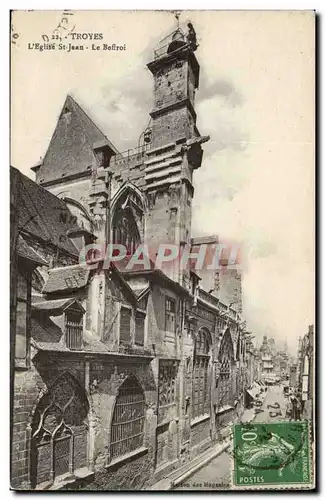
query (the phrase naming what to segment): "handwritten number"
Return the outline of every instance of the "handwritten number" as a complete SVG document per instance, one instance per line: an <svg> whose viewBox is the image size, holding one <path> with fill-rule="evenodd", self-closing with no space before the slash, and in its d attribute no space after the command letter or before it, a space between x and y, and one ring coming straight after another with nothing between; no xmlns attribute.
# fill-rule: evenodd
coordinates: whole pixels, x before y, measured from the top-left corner
<svg viewBox="0 0 325 500"><path fill-rule="evenodd" d="M12 32L11 42L14 44L16 44L16 39L17 41L20 35L18 33L14 32L14 28L12 25L11 31L12 29L13 34Z"/></svg>

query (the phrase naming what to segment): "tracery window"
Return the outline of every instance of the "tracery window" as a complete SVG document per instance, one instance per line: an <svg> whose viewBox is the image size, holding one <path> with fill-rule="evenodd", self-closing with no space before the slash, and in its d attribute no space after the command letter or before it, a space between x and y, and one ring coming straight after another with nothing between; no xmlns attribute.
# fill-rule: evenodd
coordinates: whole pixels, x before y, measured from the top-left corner
<svg viewBox="0 0 325 500"><path fill-rule="evenodd" d="M165 331L175 333L176 321L175 322L176 308L176 303L174 299L169 297L166 297L165 308Z"/></svg>
<svg viewBox="0 0 325 500"><path fill-rule="evenodd" d="M131 308L130 308L123 305L121 306L120 315L120 343L127 343L131 342L131 322L132 312Z"/></svg>
<svg viewBox="0 0 325 500"><path fill-rule="evenodd" d="M52 389L41 399L36 410L32 425L31 472L32 487L51 484L59 477L73 475L76 470L87 466L87 439L88 425L87 421L88 409L88 403L85 395L78 383L70 374L64 374L57 381Z"/></svg>
<svg viewBox="0 0 325 500"><path fill-rule="evenodd" d="M176 386L177 372L178 366L177 362L170 360L159 360L159 396L158 398L159 402L159 406L166 406L175 403L176 399Z"/></svg>
<svg viewBox="0 0 325 500"><path fill-rule="evenodd" d="M231 370L230 361L228 357L224 357L220 364L219 387L219 406L223 407L230 404L230 400L231 386L230 388L231 380Z"/></svg>
<svg viewBox="0 0 325 500"><path fill-rule="evenodd" d="M111 459L113 459L131 452L139 448L143 445L145 414L145 397L142 389L135 377L129 377L124 382L120 388L117 396L114 409L111 429L110 452Z"/></svg>
<svg viewBox="0 0 325 500"><path fill-rule="evenodd" d="M217 323L217 328L219 332L220 335L223 331L225 327L225 323L224 319L223 319L219 317L218 316Z"/></svg>
<svg viewBox="0 0 325 500"><path fill-rule="evenodd" d="M198 333L195 341L193 375L193 386L192 409L192 417L194 418L209 413L210 407L210 393L208 383L208 374L210 355L210 335L208 331L202 328Z"/></svg>
<svg viewBox="0 0 325 500"><path fill-rule="evenodd" d="M113 223L113 243L124 245L126 247L128 255L132 255L137 247L140 243L140 238L138 230L132 214L129 209L120 209L115 212Z"/></svg>
<svg viewBox="0 0 325 500"><path fill-rule="evenodd" d="M232 341L229 330L227 330L223 337L219 352L219 377L217 382L218 390L218 404L219 408L229 405L233 404L232 376L232 366L234 358Z"/></svg>
<svg viewBox="0 0 325 500"><path fill-rule="evenodd" d="M142 226L143 214L143 208L141 199L136 193L131 190L129 190L121 196L115 209L112 221L113 233L113 243L124 245L127 250L127 255L132 255L137 247L140 243L141 239L138 226Z"/></svg>

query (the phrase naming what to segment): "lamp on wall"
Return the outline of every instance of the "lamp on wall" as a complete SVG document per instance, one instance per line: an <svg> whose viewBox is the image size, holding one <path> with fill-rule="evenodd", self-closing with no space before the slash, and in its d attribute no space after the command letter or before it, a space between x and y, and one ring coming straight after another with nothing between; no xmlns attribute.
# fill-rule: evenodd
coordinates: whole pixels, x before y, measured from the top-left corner
<svg viewBox="0 0 325 500"><path fill-rule="evenodd" d="M147 144L151 142L152 130L151 128L147 128L144 132L144 142Z"/></svg>
<svg viewBox="0 0 325 500"><path fill-rule="evenodd" d="M141 153L143 153L147 146L151 143L152 137L152 130L150 126L151 118L146 128L140 135L138 139L138 153L141 157Z"/></svg>

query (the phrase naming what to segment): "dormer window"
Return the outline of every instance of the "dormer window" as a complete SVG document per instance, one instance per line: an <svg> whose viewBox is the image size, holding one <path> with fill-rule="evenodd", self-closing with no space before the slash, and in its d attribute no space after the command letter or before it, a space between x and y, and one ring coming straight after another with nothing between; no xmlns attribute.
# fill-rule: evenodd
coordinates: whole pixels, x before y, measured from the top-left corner
<svg viewBox="0 0 325 500"><path fill-rule="evenodd" d="M166 332L170 332L175 333L175 327L176 323L175 318L176 308L176 304L175 299L168 297L166 297L165 310L165 328Z"/></svg>
<svg viewBox="0 0 325 500"><path fill-rule="evenodd" d="M52 342L55 336L60 332L58 341L62 338L66 347L72 350L83 350L83 318L85 310L79 301L74 298L61 298L57 299L42 301L37 301L32 304L33 313L41 324L52 325L56 325L56 332L52 337ZM39 341L49 342L48 338L44 338ZM37 339L37 332L36 334L36 341Z"/></svg>
<svg viewBox="0 0 325 500"><path fill-rule="evenodd" d="M144 341L145 321L146 315L144 311L138 310L137 309L135 316L135 343L138 345L142 346L144 345Z"/></svg>
<svg viewBox="0 0 325 500"><path fill-rule="evenodd" d="M69 349L74 350L82 350L83 316L81 310L69 308L65 313L65 337L66 345Z"/></svg>

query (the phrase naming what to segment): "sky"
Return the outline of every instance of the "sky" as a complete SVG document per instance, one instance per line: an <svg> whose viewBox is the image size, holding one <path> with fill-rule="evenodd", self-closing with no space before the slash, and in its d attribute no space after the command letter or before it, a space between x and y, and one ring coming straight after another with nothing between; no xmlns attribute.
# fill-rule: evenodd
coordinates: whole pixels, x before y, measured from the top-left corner
<svg viewBox="0 0 325 500"><path fill-rule="evenodd" d="M260 344L263 335L274 336L280 347L286 338L292 354L296 353L298 336L303 336L314 321L314 112L314 17L312 12L266 11L182 11L179 25L185 29L190 19L197 32L199 46L196 55L200 65L200 86L196 96L197 126L202 135L210 135L210 141L205 144L202 167L195 172L192 229L192 236L219 234L222 238L240 241L244 251L243 304L248 326ZM162 38L176 28L176 18L169 12L74 11L68 18L76 33L102 33L104 38L95 44L126 44L126 51L89 51L29 50L28 43L43 42L42 35L51 35L63 16L61 11L14 12L12 27L11 92L11 164L33 178L30 167L44 156L67 92L73 96L120 151L136 146L140 134L147 125L152 104L153 78L146 65L153 58L153 50Z"/></svg>

